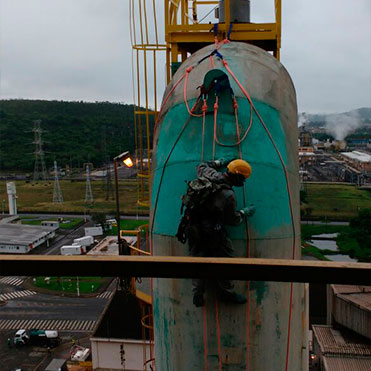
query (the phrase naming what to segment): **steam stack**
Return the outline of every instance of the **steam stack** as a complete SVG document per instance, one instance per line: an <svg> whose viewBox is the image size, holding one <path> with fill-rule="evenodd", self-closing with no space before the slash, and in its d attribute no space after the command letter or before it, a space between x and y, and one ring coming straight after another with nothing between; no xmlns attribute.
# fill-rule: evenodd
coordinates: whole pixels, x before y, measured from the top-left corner
<svg viewBox="0 0 371 371"><path fill-rule="evenodd" d="M7 189L9 208L9 215L17 215L17 204L16 187L14 182L8 182L7 185Z"/></svg>

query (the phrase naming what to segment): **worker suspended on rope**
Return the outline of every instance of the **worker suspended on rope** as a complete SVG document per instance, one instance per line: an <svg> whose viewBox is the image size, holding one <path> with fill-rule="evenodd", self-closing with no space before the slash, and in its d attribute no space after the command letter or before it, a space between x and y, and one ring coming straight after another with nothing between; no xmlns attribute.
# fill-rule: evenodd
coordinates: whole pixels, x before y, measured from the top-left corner
<svg viewBox="0 0 371 371"><path fill-rule="evenodd" d="M256 208L252 205L241 210L236 210L236 198L232 187L243 187L245 179L251 175L251 167L246 161L237 159L230 162L223 159L218 160L202 163L197 168L197 179L188 183L187 193L183 196L182 213L185 207L184 215L179 226L177 236L182 243L188 242L191 256L200 257L233 257L233 249L231 241L228 237L225 225L237 226L242 223L244 217L252 216ZM234 284L228 280L218 280L216 287L220 301L244 304L247 300L244 296L233 291ZM197 307L204 306L205 279L193 279L193 304ZM227 165L227 171L223 173L217 170Z"/></svg>

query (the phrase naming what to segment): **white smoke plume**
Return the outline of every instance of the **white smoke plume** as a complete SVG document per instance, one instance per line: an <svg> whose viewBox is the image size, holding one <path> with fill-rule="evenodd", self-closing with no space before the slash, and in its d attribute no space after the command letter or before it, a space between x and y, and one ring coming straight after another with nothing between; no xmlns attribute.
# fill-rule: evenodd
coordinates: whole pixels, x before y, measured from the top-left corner
<svg viewBox="0 0 371 371"><path fill-rule="evenodd" d="M305 112L301 113L299 113L298 116L298 127L305 125L307 121L307 117Z"/></svg>
<svg viewBox="0 0 371 371"><path fill-rule="evenodd" d="M335 137L336 140L343 140L349 134L353 132L359 127L361 126L362 122L358 112L351 112L347 113L328 115L326 118L325 128L328 133Z"/></svg>

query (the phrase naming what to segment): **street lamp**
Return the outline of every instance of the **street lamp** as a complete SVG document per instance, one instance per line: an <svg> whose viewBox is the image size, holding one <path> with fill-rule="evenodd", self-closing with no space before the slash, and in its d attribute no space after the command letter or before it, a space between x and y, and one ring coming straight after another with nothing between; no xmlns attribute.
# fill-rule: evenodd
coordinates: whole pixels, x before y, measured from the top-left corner
<svg viewBox="0 0 371 371"><path fill-rule="evenodd" d="M131 167L133 166L133 162L131 159L129 151L125 151L113 159L114 163L115 177L116 199L116 210L117 232L117 237L118 241L119 255L128 255L129 253L128 249L127 248L127 244L125 244L125 250L124 252L123 243L120 233L120 220L119 199L118 176L118 162L123 162L127 167Z"/></svg>

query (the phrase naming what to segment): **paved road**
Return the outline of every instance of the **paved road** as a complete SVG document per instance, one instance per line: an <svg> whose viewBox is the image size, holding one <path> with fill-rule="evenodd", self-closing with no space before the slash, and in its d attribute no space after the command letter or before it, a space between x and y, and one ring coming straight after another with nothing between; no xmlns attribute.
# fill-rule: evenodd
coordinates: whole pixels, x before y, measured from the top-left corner
<svg viewBox="0 0 371 371"><path fill-rule="evenodd" d="M113 294L116 284L114 280L105 292L104 291L96 297L91 297L87 298L81 297L68 297L38 293L34 290L25 289L22 285L25 277L2 277L0 280L0 299L5 305L0 306L0 330L5 329L14 329L22 325L28 328L44 326L53 329L53 326L57 326L59 330L91 331L95 323L102 312L107 301Z"/></svg>
<svg viewBox="0 0 371 371"><path fill-rule="evenodd" d="M63 331L86 332L92 332L96 324L96 320L20 320L14 319L16 320L0 320L0 330L13 330L24 329L28 330L37 328L43 330L50 330L50 329L61 332Z"/></svg>
<svg viewBox="0 0 371 371"><path fill-rule="evenodd" d="M69 232L68 234L64 235L59 235L53 242L50 247L46 250L44 254L47 255L60 255L60 247L66 245L72 245L74 239L79 238L85 236L85 233L84 228L94 226L94 223L90 220L88 220L88 221L76 229Z"/></svg>
<svg viewBox="0 0 371 371"><path fill-rule="evenodd" d="M349 222L339 221L330 221L326 222L320 221L309 221L303 220L302 219L301 224L307 224L312 225L310 224L319 225L349 225Z"/></svg>

